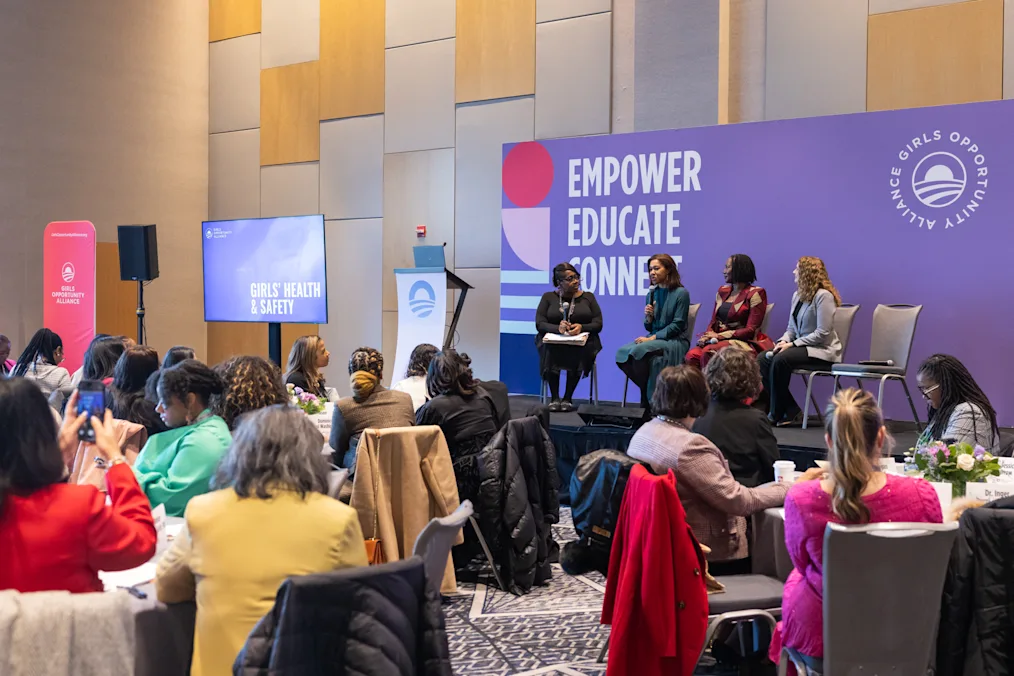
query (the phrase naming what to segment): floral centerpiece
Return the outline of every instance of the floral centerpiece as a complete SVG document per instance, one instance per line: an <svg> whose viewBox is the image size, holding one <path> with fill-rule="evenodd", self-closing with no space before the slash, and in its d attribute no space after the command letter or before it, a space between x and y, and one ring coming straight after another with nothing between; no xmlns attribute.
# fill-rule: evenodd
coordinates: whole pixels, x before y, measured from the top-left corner
<svg viewBox="0 0 1014 676"><path fill-rule="evenodd" d="M923 474L923 478L937 482L949 482L952 486L952 493L954 497L964 496L966 483L984 481L987 476L1000 476L999 461L981 446L973 446L967 443L956 443L948 445L941 441L933 441L926 445L914 450L913 460L916 466Z"/></svg>
<svg viewBox="0 0 1014 676"><path fill-rule="evenodd" d="M315 415L324 412L326 408L325 404L319 397L312 393L305 391L301 388L288 383L286 386L292 405L296 406L309 415Z"/></svg>

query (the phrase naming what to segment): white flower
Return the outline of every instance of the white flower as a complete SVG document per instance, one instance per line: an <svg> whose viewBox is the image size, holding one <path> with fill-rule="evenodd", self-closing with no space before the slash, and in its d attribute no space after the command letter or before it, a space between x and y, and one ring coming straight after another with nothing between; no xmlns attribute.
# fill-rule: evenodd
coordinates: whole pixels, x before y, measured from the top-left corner
<svg viewBox="0 0 1014 676"><path fill-rule="evenodd" d="M975 458L969 454L962 454L958 456L956 463L959 469L965 471L969 471L973 469L975 465Z"/></svg>
<svg viewBox="0 0 1014 676"><path fill-rule="evenodd" d="M294 396L290 398L290 400L293 405L297 406L299 405L299 401L298 397Z"/></svg>

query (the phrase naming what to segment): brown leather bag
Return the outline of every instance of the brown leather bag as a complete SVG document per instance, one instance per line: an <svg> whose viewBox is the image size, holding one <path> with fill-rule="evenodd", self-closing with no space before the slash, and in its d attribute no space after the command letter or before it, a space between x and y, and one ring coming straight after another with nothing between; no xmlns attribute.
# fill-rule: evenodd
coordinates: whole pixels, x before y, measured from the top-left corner
<svg viewBox="0 0 1014 676"><path fill-rule="evenodd" d="M373 466L373 460L372 455L367 454L371 465L371 473L373 474L374 492L374 520L373 537L366 538L364 542L369 565L378 565L387 563L381 540L378 536L379 524L378 508L379 510L379 468Z"/></svg>

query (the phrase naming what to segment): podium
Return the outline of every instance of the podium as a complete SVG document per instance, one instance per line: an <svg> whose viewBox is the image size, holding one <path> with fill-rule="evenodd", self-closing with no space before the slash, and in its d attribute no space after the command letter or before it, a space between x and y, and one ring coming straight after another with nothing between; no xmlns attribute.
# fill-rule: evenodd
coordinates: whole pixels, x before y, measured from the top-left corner
<svg viewBox="0 0 1014 676"><path fill-rule="evenodd" d="M404 378L412 350L419 344L429 343L445 349L450 349L467 293L473 287L446 268L443 246L417 246L413 249L415 268L394 269L397 282L398 306L398 337L392 382ZM459 290L460 294L454 310L450 324L446 327L446 294L449 289Z"/></svg>

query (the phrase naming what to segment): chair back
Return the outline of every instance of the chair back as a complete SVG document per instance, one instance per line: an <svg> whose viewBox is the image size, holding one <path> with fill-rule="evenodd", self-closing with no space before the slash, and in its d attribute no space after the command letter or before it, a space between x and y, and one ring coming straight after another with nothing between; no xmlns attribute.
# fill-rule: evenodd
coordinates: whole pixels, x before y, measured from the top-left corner
<svg viewBox="0 0 1014 676"><path fill-rule="evenodd" d="M760 328L760 332L767 335L769 325L771 320L773 308L775 307L775 303L769 303L766 308L765 315Z"/></svg>
<svg viewBox="0 0 1014 676"><path fill-rule="evenodd" d="M441 584L453 545L469 517L473 515L473 508L470 500L464 500L454 512L445 517L432 519L418 535L414 544L412 555L421 557L425 565L428 586L439 594Z"/></svg>
<svg viewBox="0 0 1014 676"><path fill-rule="evenodd" d="M893 367L907 370L907 364L910 354L918 319L923 305L889 305L879 304L874 311L870 353L870 359L878 361L893 361Z"/></svg>
<svg viewBox="0 0 1014 676"><path fill-rule="evenodd" d="M861 306L857 304L855 305L847 305L843 304L836 309L833 321L833 326L836 334L842 346L841 354L844 355L848 345L849 339L854 321L856 315Z"/></svg>
<svg viewBox="0 0 1014 676"><path fill-rule="evenodd" d="M689 306L688 314L687 333L689 339L692 345L694 343L693 338L695 334L695 326L698 313L701 306L700 302Z"/></svg>
<svg viewBox="0 0 1014 676"><path fill-rule="evenodd" d="M339 468L331 471L329 475L329 482L328 495L335 499L339 499L340 494L343 487L347 482L349 474L349 469Z"/></svg>
<svg viewBox="0 0 1014 676"><path fill-rule="evenodd" d="M959 524L952 522L945 524L908 523L880 523L850 526L829 523L825 532L823 566L824 676L889 673L905 676L925 675L934 644L944 582ZM898 577L898 571L906 571L904 576Z"/></svg>

